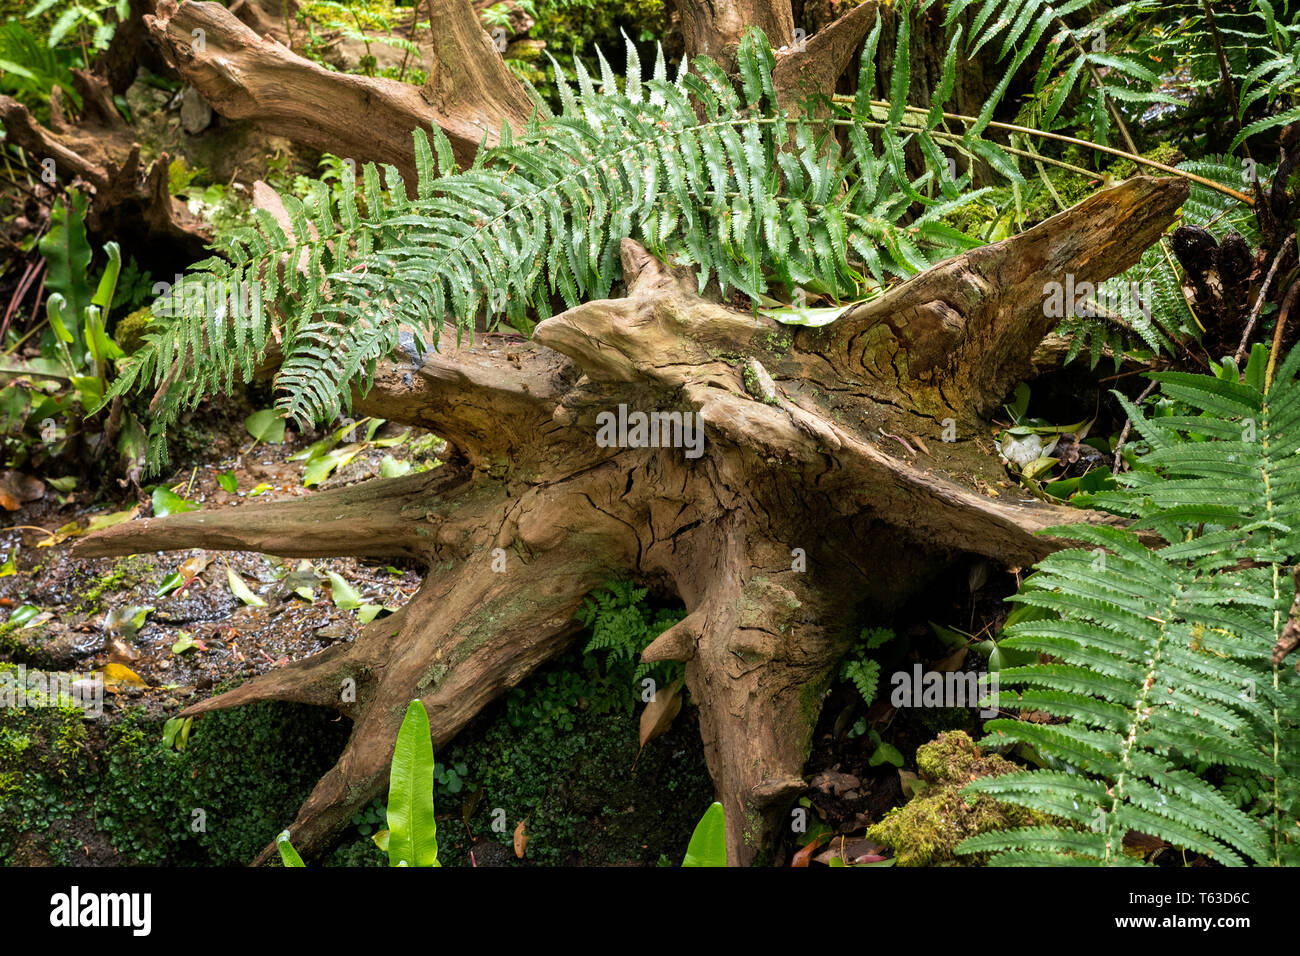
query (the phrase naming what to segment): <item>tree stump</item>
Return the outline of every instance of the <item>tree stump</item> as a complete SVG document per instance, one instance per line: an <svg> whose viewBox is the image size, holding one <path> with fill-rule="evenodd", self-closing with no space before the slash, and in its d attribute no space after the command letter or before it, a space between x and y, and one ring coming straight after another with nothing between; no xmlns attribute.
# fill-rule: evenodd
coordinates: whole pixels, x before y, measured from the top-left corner
<svg viewBox="0 0 1300 956"><path fill-rule="evenodd" d="M362 412L430 429L447 440L456 453L436 471L317 493L304 500L132 521L88 537L74 547L81 558L190 547L255 550L290 557L353 555L417 558L429 568L421 589L399 613L368 624L355 642L279 668L182 712L187 716L259 700L291 700L331 707L353 719L353 733L341 758L306 800L290 830L297 847L316 852L385 786L396 733L409 700L419 697L428 708L435 747L444 746L482 707L565 647L584 596L614 574L656 579L681 596L689 615L649 645L644 660L685 660L687 686L699 709L707 761L726 814L730 863L767 863L796 796L822 698L862 609L886 611L920 586L936 563L965 553L1024 567L1056 547L1037 531L1091 516L993 487L1003 476L987 417L1032 369L1031 356L1050 328L1043 306L1045 281L1098 282L1127 268L1161 234L1188 193L1183 180L1136 178L1101 193L1013 238L947 260L820 328L791 327L699 297L694 279L659 262L634 240L621 245L626 297L586 303L539 324L533 338L487 333L457 349L452 333L417 366L390 361L358 404ZM624 446L607 447L611 417L679 413L678 447L638 447L633 427ZM693 446L687 422L702 427L703 447Z"/></svg>

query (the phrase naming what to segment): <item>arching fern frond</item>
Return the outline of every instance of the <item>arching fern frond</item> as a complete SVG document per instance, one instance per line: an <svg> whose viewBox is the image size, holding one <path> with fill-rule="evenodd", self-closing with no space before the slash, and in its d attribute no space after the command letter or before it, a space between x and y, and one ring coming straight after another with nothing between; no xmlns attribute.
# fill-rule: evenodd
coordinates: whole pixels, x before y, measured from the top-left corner
<svg viewBox="0 0 1300 956"><path fill-rule="evenodd" d="M1105 143L1110 125L1108 102L1182 104L1179 100L1157 90L1159 78L1139 51L1115 43L1121 31L1114 29L1128 17L1160 9L1156 0L1138 0L1113 6L1085 0L1068 0L1057 5L1046 0L957 0L948 6L947 24L954 25L967 9L975 10L966 51L972 56L988 44L998 49L997 61L1010 61L1007 71L985 106L980 119L987 123L1020 67L1035 53L1040 57L1033 88L1035 120L1041 129L1052 130L1064 125L1061 113L1071 94L1077 89L1082 98L1081 111L1090 117L1094 136Z"/></svg>
<svg viewBox="0 0 1300 956"><path fill-rule="evenodd" d="M471 169L454 170L449 147L439 130L415 132L417 178L412 199L395 168L365 165L359 190L346 167L338 204L322 185L303 204L286 200L291 235L265 211L229 237L227 257L202 262L186 282L234 292L247 309L211 309L208 296L181 300L114 387L112 396L149 380L162 387L150 464L161 460L164 429L182 410L250 375L276 343L282 357L275 384L285 414L302 421L322 421L349 407L352 386L368 384L378 362L396 349L401 325L415 328L435 346L446 329L466 330L483 313L525 330L564 306L610 294L622 238L635 237L668 261L697 268L701 289L712 280L757 302L773 283L837 297L860 295L869 283L909 274L977 243L941 221L948 211L981 195L945 182L949 194L934 200L923 193L930 172L911 180L900 157L911 132L898 132L905 109L901 100L885 119L884 155L878 154L870 136L850 121L846 148L833 135L837 118L779 109L772 84L773 54L762 34L753 30L740 47L738 85L707 59L688 65L670 82L661 53L649 80L630 75L622 87L604 59L599 85L578 62L576 90L560 79L561 116L536 116L518 137L503 129L500 145L480 151ZM908 88L905 58L895 64L891 85L901 98ZM862 68L873 70L879 20L869 40ZM968 148L985 148L968 136Z"/></svg>

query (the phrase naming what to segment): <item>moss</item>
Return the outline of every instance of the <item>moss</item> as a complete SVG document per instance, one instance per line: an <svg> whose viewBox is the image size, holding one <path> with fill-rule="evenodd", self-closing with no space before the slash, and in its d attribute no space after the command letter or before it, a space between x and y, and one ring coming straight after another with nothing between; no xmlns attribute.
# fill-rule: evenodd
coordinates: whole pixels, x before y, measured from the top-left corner
<svg viewBox="0 0 1300 956"><path fill-rule="evenodd" d="M444 865L466 865L472 849L480 862L493 857L513 862L512 835L517 822L526 818L530 837L525 863L559 865L654 864L661 853L680 860L697 820L712 800L713 790L704 762L698 727L689 708L683 710L667 734L649 743L638 757L637 685L631 680L635 663L574 651L548 664L474 721L451 745L436 755L440 767L455 767L465 773L439 775L434 798L439 811L456 817L469 810L465 825L439 827L440 857ZM504 853L483 846L490 841L504 845ZM492 826L500 819L504 811L504 828Z"/></svg>
<svg viewBox="0 0 1300 956"><path fill-rule="evenodd" d="M757 341L760 347L777 354L784 354L788 352L793 343L793 332L782 329L769 331L757 337Z"/></svg>
<svg viewBox="0 0 1300 956"><path fill-rule="evenodd" d="M999 803L991 798L980 796L969 802L961 793L962 788L978 777L1002 775L1020 769L999 755L984 755L965 732L943 733L917 750L917 769L927 785L905 805L892 810L866 833L868 838L893 848L898 866L948 865L956 862L955 849L963 840L980 833L1045 823L1048 819L1039 813ZM986 860L979 856L964 856L959 859L966 865L980 865Z"/></svg>
<svg viewBox="0 0 1300 956"><path fill-rule="evenodd" d="M826 691L829 686L831 676L829 672L823 680L806 682L800 689L800 713L809 729L815 726L820 715Z"/></svg>
<svg viewBox="0 0 1300 956"><path fill-rule="evenodd" d="M144 343L144 337L153 318L150 307L146 306L138 309L121 318L118 322L115 330L114 337L118 345L129 355L134 353Z"/></svg>
<svg viewBox="0 0 1300 956"><path fill-rule="evenodd" d="M19 837L35 838L45 858L64 864L85 844L86 829L64 825L75 817L84 820L92 833L98 828L128 864L238 865L247 863L290 820L321 774L334 763L346 740L347 728L321 709L301 705L260 704L206 716L196 725L184 752L163 749L161 720L136 707L125 711L115 723L86 720L77 707L0 710L0 864L11 864Z"/></svg>
<svg viewBox="0 0 1300 956"><path fill-rule="evenodd" d="M154 568L154 564L147 558L137 554L118 559L110 570L101 575L81 591L81 599L73 610L79 612L94 613L97 609L100 598L107 593L128 590L138 585Z"/></svg>
<svg viewBox="0 0 1300 956"><path fill-rule="evenodd" d="M10 621L0 624L0 653L12 654L18 651L22 643L18 638L18 633L23 625Z"/></svg>
<svg viewBox="0 0 1300 956"><path fill-rule="evenodd" d="M1183 153L1174 146L1166 143L1160 143L1151 149L1141 153L1142 157L1170 166L1175 166L1186 159ZM1158 171L1146 166L1142 166L1128 159L1119 159L1109 167L1107 171L1109 176L1115 179L1126 179L1135 175L1148 174L1160 175Z"/></svg>
<svg viewBox="0 0 1300 956"><path fill-rule="evenodd" d="M30 834L46 841L49 861L66 865L74 846L49 834L52 826L73 816L84 801L80 791L82 782L92 766L91 751L87 745L88 723L77 706L29 706L0 709L0 864L12 865L11 857L20 836Z"/></svg>

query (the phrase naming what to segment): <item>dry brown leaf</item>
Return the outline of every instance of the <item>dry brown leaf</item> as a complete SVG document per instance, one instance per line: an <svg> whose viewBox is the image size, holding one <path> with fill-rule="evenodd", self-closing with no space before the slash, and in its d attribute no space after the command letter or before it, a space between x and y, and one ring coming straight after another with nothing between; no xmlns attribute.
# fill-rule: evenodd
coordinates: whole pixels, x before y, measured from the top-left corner
<svg viewBox="0 0 1300 956"><path fill-rule="evenodd" d="M817 862L829 865L833 859L838 858L847 865L880 862L883 858L884 846L863 838L848 838L844 836L836 836L831 841L827 850L812 859Z"/></svg>
<svg viewBox="0 0 1300 956"><path fill-rule="evenodd" d="M791 862L791 867L796 868L807 868L811 859L813 854L827 837L828 834L823 833L818 835L810 842L795 853Z"/></svg>
<svg viewBox="0 0 1300 956"><path fill-rule="evenodd" d="M529 838L526 831L526 819L520 821L515 830L513 836L513 844L516 857L520 859L524 858Z"/></svg>
<svg viewBox="0 0 1300 956"><path fill-rule="evenodd" d="M17 510L24 503L40 499L45 494L45 485L40 480L13 470L0 471L0 507L10 511Z"/></svg>
<svg viewBox="0 0 1300 956"><path fill-rule="evenodd" d="M963 666L968 652L968 648L963 646L959 648L950 655L935 663L933 668L936 672L943 673L947 673L957 671Z"/></svg>
<svg viewBox="0 0 1300 956"><path fill-rule="evenodd" d="M647 742L667 732L682 706L682 696L680 692L683 681L679 679L665 690L657 691L653 700L648 703L640 718L640 747L644 748Z"/></svg>
<svg viewBox="0 0 1300 956"><path fill-rule="evenodd" d="M904 796L910 798L915 795L916 785L920 778L916 773L900 769L898 772L901 788Z"/></svg>
<svg viewBox="0 0 1300 956"><path fill-rule="evenodd" d="M110 637L108 643L109 661L116 663L128 663L139 659L141 655L135 648L116 637Z"/></svg>

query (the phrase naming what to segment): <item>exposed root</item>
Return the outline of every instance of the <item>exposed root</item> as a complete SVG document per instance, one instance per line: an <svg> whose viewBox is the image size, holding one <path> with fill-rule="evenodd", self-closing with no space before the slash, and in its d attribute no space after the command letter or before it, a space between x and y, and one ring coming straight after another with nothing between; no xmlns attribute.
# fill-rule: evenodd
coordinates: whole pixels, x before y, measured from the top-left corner
<svg viewBox="0 0 1300 956"><path fill-rule="evenodd" d="M255 551L289 557L353 556L425 558L438 516L435 506L439 493L456 480L454 473L440 470L320 492L305 499L244 506L213 512L191 512L129 522L77 541L72 550L77 557L101 557L155 550L207 549Z"/></svg>

